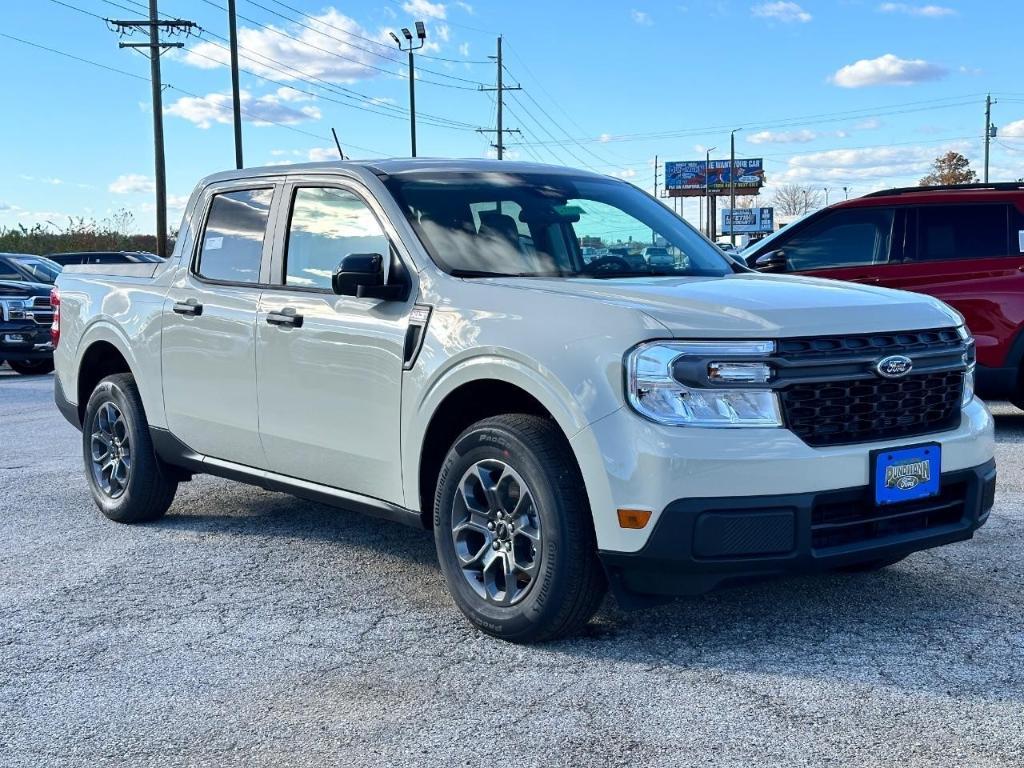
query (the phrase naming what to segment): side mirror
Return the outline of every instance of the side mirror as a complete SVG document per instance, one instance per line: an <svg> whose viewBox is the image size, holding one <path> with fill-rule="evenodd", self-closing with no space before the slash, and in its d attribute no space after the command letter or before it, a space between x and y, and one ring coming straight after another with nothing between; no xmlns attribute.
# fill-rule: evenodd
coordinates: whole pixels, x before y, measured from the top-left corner
<svg viewBox="0 0 1024 768"><path fill-rule="evenodd" d="M335 294L353 296L360 298L376 298L386 300L402 300L406 294L406 285L384 285L384 256L374 253L353 253L345 256L332 277L332 288Z"/></svg>
<svg viewBox="0 0 1024 768"><path fill-rule="evenodd" d="M777 249L758 256L755 260L752 266L759 271L768 272L783 272L787 271L788 265L788 261L784 251L781 249Z"/></svg>

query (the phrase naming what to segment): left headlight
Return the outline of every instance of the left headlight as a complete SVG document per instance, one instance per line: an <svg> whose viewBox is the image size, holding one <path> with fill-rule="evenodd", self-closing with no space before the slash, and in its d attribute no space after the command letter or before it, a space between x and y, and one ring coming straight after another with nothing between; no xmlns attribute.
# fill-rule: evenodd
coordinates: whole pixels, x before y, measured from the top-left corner
<svg viewBox="0 0 1024 768"><path fill-rule="evenodd" d="M966 407L973 399L975 395L976 360L976 347L975 342L967 327L962 325L957 329L959 337L965 342L966 348L964 354L964 363L966 367L964 378L964 382L961 406Z"/></svg>
<svg viewBox="0 0 1024 768"><path fill-rule="evenodd" d="M721 342L652 342L639 345L627 355L627 396L631 407L644 417L660 424L719 428L752 427L782 427L782 418L777 394L769 389L743 388L728 388L715 384L740 383L754 385L770 382L772 374L767 358L774 350L774 341L725 341ZM673 369L680 360L688 357L708 360L706 374L708 387L685 386L674 375Z"/></svg>

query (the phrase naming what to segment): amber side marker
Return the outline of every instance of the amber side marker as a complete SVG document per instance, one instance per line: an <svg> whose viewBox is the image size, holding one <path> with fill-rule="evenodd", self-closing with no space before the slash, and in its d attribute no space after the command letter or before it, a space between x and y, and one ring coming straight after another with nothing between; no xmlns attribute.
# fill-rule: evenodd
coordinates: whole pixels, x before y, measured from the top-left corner
<svg viewBox="0 0 1024 768"><path fill-rule="evenodd" d="M642 529L646 526L650 519L652 514L651 510L629 509L618 509L617 512L619 524L621 528L632 529Z"/></svg>

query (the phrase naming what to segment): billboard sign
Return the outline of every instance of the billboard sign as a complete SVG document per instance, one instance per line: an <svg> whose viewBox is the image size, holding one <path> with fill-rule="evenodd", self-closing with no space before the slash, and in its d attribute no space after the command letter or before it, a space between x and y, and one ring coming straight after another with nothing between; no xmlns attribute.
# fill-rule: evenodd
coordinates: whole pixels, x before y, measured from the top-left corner
<svg viewBox="0 0 1024 768"><path fill-rule="evenodd" d="M709 192L714 195L730 194L731 161L727 160L712 160L709 167L704 160L690 161L669 161L665 163L665 187L670 196L700 196ZM764 182L763 160L759 157L749 159L737 159L734 164L736 193L740 195L757 194Z"/></svg>
<svg viewBox="0 0 1024 768"><path fill-rule="evenodd" d="M739 234L769 233L774 231L774 209L770 207L738 209L723 209L720 216L721 222L720 232L726 235Z"/></svg>

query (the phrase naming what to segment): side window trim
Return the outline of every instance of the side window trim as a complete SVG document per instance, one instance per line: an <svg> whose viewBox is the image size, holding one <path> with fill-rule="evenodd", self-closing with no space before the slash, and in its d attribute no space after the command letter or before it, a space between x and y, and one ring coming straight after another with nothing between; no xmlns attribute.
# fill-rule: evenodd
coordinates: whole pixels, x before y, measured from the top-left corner
<svg viewBox="0 0 1024 768"><path fill-rule="evenodd" d="M278 179L254 179L232 181L217 185L211 185L204 190L201 204L202 216L195 240L191 245L192 252L189 259L188 272L189 277L203 284L232 287L265 288L269 282L270 254L276 232L277 210L280 206L282 182ZM214 198L218 195L235 192L261 190L268 189L272 191L272 198L262 247L258 282L243 282L222 280L206 277L200 274L199 267L200 255Z"/></svg>
<svg viewBox="0 0 1024 768"><path fill-rule="evenodd" d="M392 271L391 260L404 261L393 236L385 220L371 202L371 196L355 184L347 180L332 177L319 179L302 179L290 180L285 183L281 192L277 216L275 237L266 284L262 287L268 290L293 291L309 293L334 295L333 290L312 286L286 285L287 250L294 204L298 190L307 188L334 189L353 195L370 211L388 242L389 250L389 258L385 264L385 283L390 279Z"/></svg>

